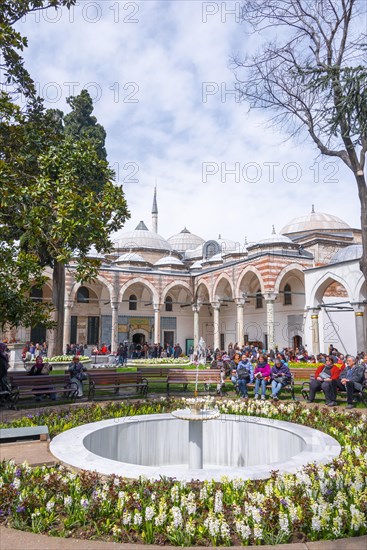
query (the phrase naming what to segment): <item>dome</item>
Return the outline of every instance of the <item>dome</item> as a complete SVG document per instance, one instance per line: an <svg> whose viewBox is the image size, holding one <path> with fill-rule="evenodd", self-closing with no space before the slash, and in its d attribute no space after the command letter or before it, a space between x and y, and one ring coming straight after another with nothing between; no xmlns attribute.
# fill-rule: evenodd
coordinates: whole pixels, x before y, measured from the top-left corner
<svg viewBox="0 0 367 550"><path fill-rule="evenodd" d="M218 253L209 258L205 260L205 263L219 263L219 262L223 263L223 259L221 253Z"/></svg>
<svg viewBox="0 0 367 550"><path fill-rule="evenodd" d="M240 244L233 241L229 239L223 239L220 234L217 240L222 252L225 253L231 251L240 251Z"/></svg>
<svg viewBox="0 0 367 550"><path fill-rule="evenodd" d="M274 225L273 224L273 228L271 236L267 238L260 240L255 246L271 245L282 244L294 244L292 240L286 236L281 234L276 233Z"/></svg>
<svg viewBox="0 0 367 550"><path fill-rule="evenodd" d="M92 246L87 254L87 256L88 258L104 260L105 259L105 255L103 253L97 252L97 251L94 246Z"/></svg>
<svg viewBox="0 0 367 550"><path fill-rule="evenodd" d="M116 248L123 249L125 248L131 250L144 249L161 250L159 251L171 252L171 245L161 236L151 230L150 232L142 220L135 229L135 230L127 232L118 232L113 237L114 243Z"/></svg>
<svg viewBox="0 0 367 550"><path fill-rule="evenodd" d="M198 260L197 260L190 266L190 270L201 270L202 268L202 261Z"/></svg>
<svg viewBox="0 0 367 550"><path fill-rule="evenodd" d="M347 231L350 232L351 228L348 224L336 216L319 212L315 212L313 207L311 213L305 216L292 219L290 222L281 229L280 233L288 235L288 234L301 233L315 231L328 231L337 232L341 231L343 232Z"/></svg>
<svg viewBox="0 0 367 550"><path fill-rule="evenodd" d="M184 266L183 262L179 259L173 256L165 256L157 261L154 265L155 266L173 266L184 267Z"/></svg>
<svg viewBox="0 0 367 550"><path fill-rule="evenodd" d="M203 245L201 244L194 249L186 250L185 253L185 260L189 260L202 258L203 256Z"/></svg>
<svg viewBox="0 0 367 550"><path fill-rule="evenodd" d="M363 249L361 244L354 244L341 249L335 253L330 262L332 264L353 260L357 260L361 258Z"/></svg>
<svg viewBox="0 0 367 550"><path fill-rule="evenodd" d="M205 242L202 238L192 233L185 227L181 232L172 236L168 240L169 244L171 245L172 249L177 251L182 252L193 249L201 245Z"/></svg>
<svg viewBox="0 0 367 550"><path fill-rule="evenodd" d="M136 253L132 252L130 252L120 255L116 261L116 263L132 262L137 263L146 263L142 256Z"/></svg>

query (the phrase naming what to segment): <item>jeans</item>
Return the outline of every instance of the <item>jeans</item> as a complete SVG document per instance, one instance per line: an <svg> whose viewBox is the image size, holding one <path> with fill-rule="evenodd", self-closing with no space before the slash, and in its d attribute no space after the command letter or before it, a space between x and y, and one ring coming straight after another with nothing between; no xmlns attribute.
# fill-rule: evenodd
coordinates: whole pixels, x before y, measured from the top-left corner
<svg viewBox="0 0 367 550"><path fill-rule="evenodd" d="M275 396L277 396L280 392L284 386L286 384L282 384L282 383L275 380L273 380L271 384L272 391L272 395Z"/></svg>
<svg viewBox="0 0 367 550"><path fill-rule="evenodd" d="M265 379L263 378L256 378L255 381L255 388L254 392L256 396L257 395L259 391L260 386L261 384L261 394L264 395L266 394L266 387L267 383Z"/></svg>
<svg viewBox="0 0 367 550"><path fill-rule="evenodd" d="M250 380L248 379L238 379L238 384L239 392L242 397L247 397L248 393L247 384L248 384Z"/></svg>

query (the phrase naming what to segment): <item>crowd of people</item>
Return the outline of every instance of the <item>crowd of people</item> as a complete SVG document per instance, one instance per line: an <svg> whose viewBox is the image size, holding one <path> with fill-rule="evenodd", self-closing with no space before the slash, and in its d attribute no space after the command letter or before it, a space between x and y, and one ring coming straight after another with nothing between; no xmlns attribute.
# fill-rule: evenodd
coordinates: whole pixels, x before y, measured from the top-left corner
<svg viewBox="0 0 367 550"><path fill-rule="evenodd" d="M285 347L281 352L277 350L267 353L259 347L246 343L241 350L240 346L230 344L227 351L216 350L214 359L208 348L207 358L212 368L220 368L222 375L222 385L229 378L239 395L245 399L249 399L249 385L254 386L254 399L266 400L267 388L271 391L270 397L276 401L283 388L289 385L292 381L292 375L288 364L292 362L318 364L314 377L310 382L310 388L308 402L312 404L318 391L323 391L327 406L336 406L337 391L343 391L347 393L347 408L351 409L355 407L356 401L356 394L362 390L363 385L367 383L367 354L361 353L356 357L349 355L345 356L331 345L328 354L320 354L315 358L309 358L305 348L293 350Z"/></svg>

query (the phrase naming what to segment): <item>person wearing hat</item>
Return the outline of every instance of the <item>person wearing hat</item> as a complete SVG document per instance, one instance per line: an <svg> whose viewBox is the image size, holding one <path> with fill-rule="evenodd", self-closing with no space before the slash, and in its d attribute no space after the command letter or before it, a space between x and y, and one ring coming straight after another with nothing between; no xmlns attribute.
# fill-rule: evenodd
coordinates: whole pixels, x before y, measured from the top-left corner
<svg viewBox="0 0 367 550"><path fill-rule="evenodd" d="M283 388L284 387L291 382L292 378L291 373L287 364L277 357L274 362L274 366L272 368L270 377L271 379L272 397L275 400L279 400L278 396Z"/></svg>

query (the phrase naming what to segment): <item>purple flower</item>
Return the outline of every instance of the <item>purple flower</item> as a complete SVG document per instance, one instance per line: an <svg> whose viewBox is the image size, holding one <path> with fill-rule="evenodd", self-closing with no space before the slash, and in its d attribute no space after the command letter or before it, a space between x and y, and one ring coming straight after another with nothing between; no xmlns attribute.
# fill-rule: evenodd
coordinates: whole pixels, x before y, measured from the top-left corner
<svg viewBox="0 0 367 550"><path fill-rule="evenodd" d="M16 510L17 513L21 513L25 511L25 506L21 505L22 506L18 506Z"/></svg>
<svg viewBox="0 0 367 550"><path fill-rule="evenodd" d="M0 517L4 516L5 514L5 513L1 508L0 510Z"/></svg>
<svg viewBox="0 0 367 550"><path fill-rule="evenodd" d="M281 499L280 502L283 506L288 507L288 504L286 500L285 499Z"/></svg>
<svg viewBox="0 0 367 550"><path fill-rule="evenodd" d="M15 476L19 478L20 476L21 478L21 469L19 468L18 467L15 473Z"/></svg>

